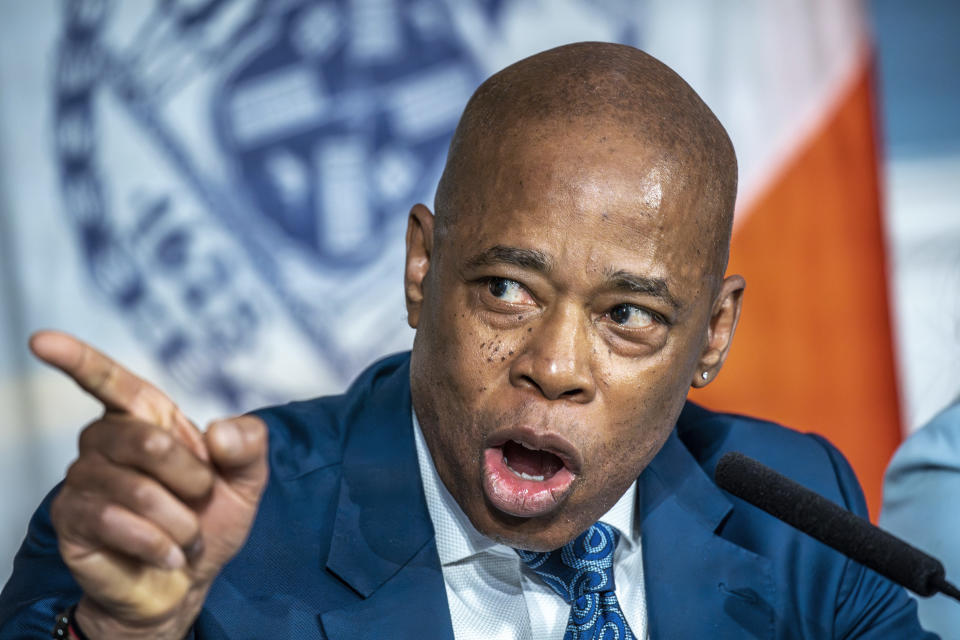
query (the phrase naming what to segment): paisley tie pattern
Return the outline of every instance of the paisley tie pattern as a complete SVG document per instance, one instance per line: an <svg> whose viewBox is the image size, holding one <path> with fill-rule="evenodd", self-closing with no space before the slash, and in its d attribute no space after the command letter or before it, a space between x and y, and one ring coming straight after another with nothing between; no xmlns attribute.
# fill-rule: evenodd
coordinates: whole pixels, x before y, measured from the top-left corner
<svg viewBox="0 0 960 640"><path fill-rule="evenodd" d="M614 528L604 522L598 522L561 549L550 552L532 552L516 550L522 561L572 607L563 640L634 640L635 636L628 626L616 597L613 570L613 556L619 535Z"/></svg>

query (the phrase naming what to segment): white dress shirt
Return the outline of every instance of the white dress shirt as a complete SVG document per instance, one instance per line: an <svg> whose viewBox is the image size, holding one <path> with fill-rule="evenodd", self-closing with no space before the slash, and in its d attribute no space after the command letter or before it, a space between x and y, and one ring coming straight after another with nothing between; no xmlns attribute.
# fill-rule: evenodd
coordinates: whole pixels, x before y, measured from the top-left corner
<svg viewBox="0 0 960 640"><path fill-rule="evenodd" d="M513 549L486 538L475 529L439 478L424 440L418 420L414 413L413 420L419 466L428 509L434 528L455 638L459 640L559 640L563 638L571 607L525 565ZM617 597L626 619L636 638L648 638L643 568L640 533L635 521L637 491L635 482L601 520L619 530L620 539L614 554L614 572Z"/></svg>

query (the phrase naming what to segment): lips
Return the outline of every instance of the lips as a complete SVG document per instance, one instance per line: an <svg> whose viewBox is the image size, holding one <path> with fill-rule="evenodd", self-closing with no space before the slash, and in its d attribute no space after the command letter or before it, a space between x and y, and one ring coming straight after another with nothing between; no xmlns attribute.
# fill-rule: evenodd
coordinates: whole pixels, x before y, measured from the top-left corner
<svg viewBox="0 0 960 640"><path fill-rule="evenodd" d="M572 488L573 482L579 473L580 461L576 449L562 437L554 434L541 434L525 429L512 429L494 435L484 453L483 490L494 507L510 515L521 517L533 517L545 515L559 507Z"/></svg>

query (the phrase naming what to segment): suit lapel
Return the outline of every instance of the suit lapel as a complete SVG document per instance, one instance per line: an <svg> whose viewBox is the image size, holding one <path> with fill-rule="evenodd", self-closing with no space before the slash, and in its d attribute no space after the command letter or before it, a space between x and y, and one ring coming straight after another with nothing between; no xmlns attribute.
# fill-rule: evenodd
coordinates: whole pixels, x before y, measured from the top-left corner
<svg viewBox="0 0 960 640"><path fill-rule="evenodd" d="M453 640L454 636L441 573L439 568L434 540L430 540L403 566L368 597L345 607L325 612L320 616L324 631L331 640L358 640L372 638L423 639L440 639Z"/></svg>
<svg viewBox="0 0 960 640"><path fill-rule="evenodd" d="M382 380L374 380L372 393L361 403L344 445L342 479L327 568L364 598L348 606L323 613L321 619L326 635L333 639L382 637L399 638L453 638L443 579L436 549L433 529L425 503L413 436L409 387L409 362Z"/></svg>
<svg viewBox="0 0 960 640"><path fill-rule="evenodd" d="M680 440L675 429L662 449L640 477L640 510L648 620L651 638L688 638L745 639L774 637L775 605L777 596L768 560L721 537L716 532L732 509L731 504L707 476Z"/></svg>

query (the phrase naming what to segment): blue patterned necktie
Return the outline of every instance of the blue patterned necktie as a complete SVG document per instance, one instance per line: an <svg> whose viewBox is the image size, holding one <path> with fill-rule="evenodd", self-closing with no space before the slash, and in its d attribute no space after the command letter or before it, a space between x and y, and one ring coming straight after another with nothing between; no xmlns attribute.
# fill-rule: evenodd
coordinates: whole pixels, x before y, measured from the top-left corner
<svg viewBox="0 0 960 640"><path fill-rule="evenodd" d="M604 522L598 522L571 542L559 549L551 552L532 552L516 550L524 563L540 576L542 580L572 607L563 640L634 640L634 636L627 623L614 592L613 556L619 535L614 528Z"/></svg>

